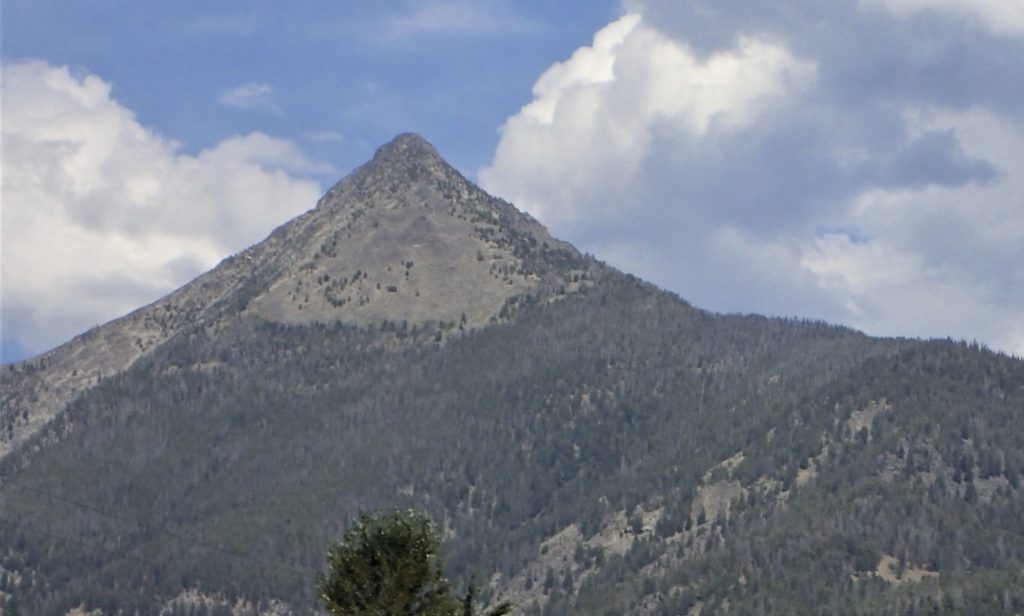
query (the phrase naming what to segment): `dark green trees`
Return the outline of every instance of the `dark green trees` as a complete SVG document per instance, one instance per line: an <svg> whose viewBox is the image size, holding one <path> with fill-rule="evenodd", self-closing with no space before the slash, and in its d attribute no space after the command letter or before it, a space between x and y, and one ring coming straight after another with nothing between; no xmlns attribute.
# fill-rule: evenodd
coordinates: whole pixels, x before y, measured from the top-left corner
<svg viewBox="0 0 1024 616"><path fill-rule="evenodd" d="M465 597L460 600L453 597L450 583L446 579L438 552L440 543L432 522L421 514L411 511L396 511L389 514L363 515L338 545L329 548L328 557L330 573L318 581L319 595L328 611L336 616L476 616L475 586L471 584ZM500 616L511 611L511 604L506 602L488 611L485 616Z"/></svg>
<svg viewBox="0 0 1024 616"><path fill-rule="evenodd" d="M346 535L341 543L330 548L328 554L330 574L319 581L320 596L329 612L336 616L447 616L455 612L456 604L452 599L450 585L445 577L438 554L440 543L430 520L412 511L397 511L386 515L364 515Z"/></svg>

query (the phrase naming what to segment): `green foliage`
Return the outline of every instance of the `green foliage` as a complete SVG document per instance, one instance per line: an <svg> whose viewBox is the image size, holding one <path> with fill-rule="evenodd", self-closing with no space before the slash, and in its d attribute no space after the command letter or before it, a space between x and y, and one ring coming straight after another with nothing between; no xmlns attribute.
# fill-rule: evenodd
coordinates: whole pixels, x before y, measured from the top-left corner
<svg viewBox="0 0 1024 616"><path fill-rule="evenodd" d="M449 583L445 577L438 553L440 542L429 519L412 511L398 511L385 515L364 515L340 543L331 547L328 553L329 573L318 582L319 595L328 611L335 616L451 616L456 610Z"/></svg>
<svg viewBox="0 0 1024 616"><path fill-rule="evenodd" d="M475 616L478 611L476 584L471 581L462 600L454 599L439 556L440 541L433 524L425 515L409 510L385 514L363 515L339 543L330 547L328 553L329 573L319 579L317 587L324 606L333 616ZM484 612L483 616L501 616L511 612L512 604L506 601Z"/></svg>

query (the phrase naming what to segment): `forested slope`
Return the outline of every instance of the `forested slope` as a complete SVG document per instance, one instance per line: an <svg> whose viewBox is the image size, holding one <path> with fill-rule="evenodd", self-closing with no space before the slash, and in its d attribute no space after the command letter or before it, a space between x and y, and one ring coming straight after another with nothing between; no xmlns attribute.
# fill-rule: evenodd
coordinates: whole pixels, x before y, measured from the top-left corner
<svg viewBox="0 0 1024 616"><path fill-rule="evenodd" d="M5 567L26 613L57 613L78 606L146 612L191 587L267 602L277 598L302 611L314 607L311 580L322 565L324 549L359 511L393 507L423 508L447 530L447 559L456 575L497 572L492 591L512 593L528 611L536 601L553 613L683 613L695 604L738 613L833 613L857 606L863 613L898 613L929 600L977 613L984 602L1019 602L1024 532L1020 485L1024 370L1020 362L961 344L879 340L823 324L707 314L628 276L608 272L592 289L561 301L538 303L520 297L503 322L465 335L447 325L358 327L338 325L289 326L245 319L216 337L186 334L82 398L38 442L65 432L59 446L27 450L7 461L3 473ZM876 572L890 557L921 582L884 581ZM570 559L544 541L573 536Z"/></svg>

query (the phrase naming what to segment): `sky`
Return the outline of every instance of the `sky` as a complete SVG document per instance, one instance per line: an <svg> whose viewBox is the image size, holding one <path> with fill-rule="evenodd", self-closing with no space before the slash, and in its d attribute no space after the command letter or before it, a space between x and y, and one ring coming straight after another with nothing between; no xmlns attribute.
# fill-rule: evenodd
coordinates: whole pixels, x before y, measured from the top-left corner
<svg viewBox="0 0 1024 616"><path fill-rule="evenodd" d="M418 131L469 178L535 216L559 238L710 310L827 320L878 335L974 340L1005 353L1024 353L1024 0L714 0L319 2L203 2L6 0L2 6L2 216L0 220L0 335L4 363L30 357L168 293L312 206L320 194L399 132Z"/></svg>

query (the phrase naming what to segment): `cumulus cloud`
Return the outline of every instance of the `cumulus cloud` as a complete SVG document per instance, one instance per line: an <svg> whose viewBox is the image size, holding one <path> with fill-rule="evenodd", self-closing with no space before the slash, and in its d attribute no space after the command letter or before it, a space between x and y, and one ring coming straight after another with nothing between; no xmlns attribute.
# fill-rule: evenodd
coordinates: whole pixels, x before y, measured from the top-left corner
<svg viewBox="0 0 1024 616"><path fill-rule="evenodd" d="M737 0L650 1L627 2L627 13L595 34L594 42L552 66L535 82L532 101L505 122L492 163L478 174L484 187L527 209L562 237L711 309L801 316L845 323L875 334L952 337L978 340L1009 352L1024 353L1024 183L1024 111L1019 104L1024 84L1018 65L1024 60L1024 41L964 20L922 18L917 8L904 10L866 0L753 5Z"/></svg>
<svg viewBox="0 0 1024 616"><path fill-rule="evenodd" d="M779 104L814 78L815 65L794 57L782 46L768 40L742 37L734 47L700 59L685 45L644 26L639 15L629 13L596 33L593 46L578 49L568 61L554 65L539 78L534 88L535 99L507 122L492 166L481 173L482 182L553 225L591 216L595 204L619 209L622 203L577 198L592 188L603 194L611 181L621 189L630 186L641 171L646 155L664 135L695 144L704 139L727 139L748 124L758 111ZM524 175L532 180L528 186L517 186Z"/></svg>
<svg viewBox="0 0 1024 616"><path fill-rule="evenodd" d="M244 109L257 110L280 111L273 99L274 91L270 84L257 82L249 82L233 88L226 89L219 94L218 101L224 105Z"/></svg>
<svg viewBox="0 0 1024 616"><path fill-rule="evenodd" d="M321 191L317 183L302 177L324 170L291 143L258 133L230 137L195 155L181 154L178 145L139 124L132 112L110 97L110 85L96 75L75 76L66 68L33 61L5 65L3 85L3 332L5 347L40 352L92 327L157 298L216 264L220 259L261 239L276 225L312 207Z"/></svg>

